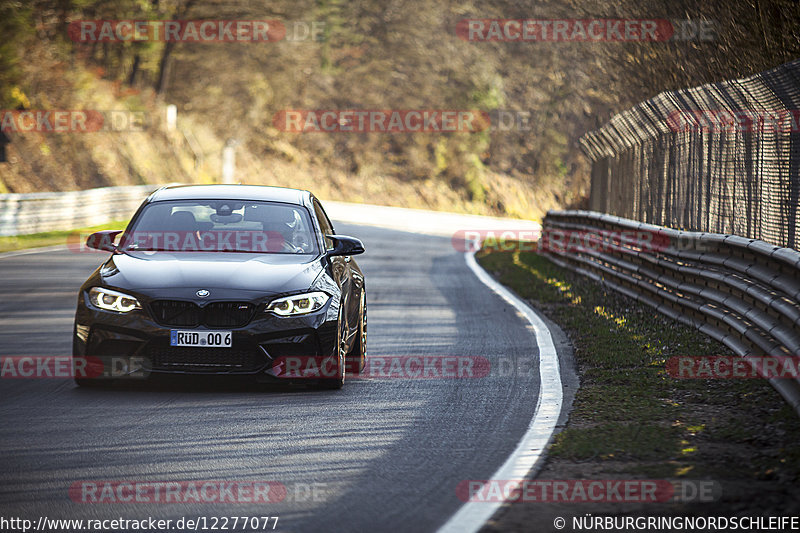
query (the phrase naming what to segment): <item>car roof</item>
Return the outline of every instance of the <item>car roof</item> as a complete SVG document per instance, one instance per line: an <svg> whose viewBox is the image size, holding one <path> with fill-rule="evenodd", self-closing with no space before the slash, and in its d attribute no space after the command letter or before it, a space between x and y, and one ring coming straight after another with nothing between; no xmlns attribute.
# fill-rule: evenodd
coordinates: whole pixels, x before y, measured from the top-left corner
<svg viewBox="0 0 800 533"><path fill-rule="evenodd" d="M300 205L310 205L313 196L310 192L305 190L270 186L232 184L234 185L175 185L163 187L155 191L149 196L148 201L153 202L171 200L214 199L253 201L270 201Z"/></svg>

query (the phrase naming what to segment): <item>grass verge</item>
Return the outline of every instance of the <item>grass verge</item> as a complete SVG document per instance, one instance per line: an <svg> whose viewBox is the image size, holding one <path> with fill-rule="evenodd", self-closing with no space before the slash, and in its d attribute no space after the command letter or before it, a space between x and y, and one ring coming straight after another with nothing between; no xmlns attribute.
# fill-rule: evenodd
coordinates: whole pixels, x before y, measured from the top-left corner
<svg viewBox="0 0 800 533"><path fill-rule="evenodd" d="M710 479L722 485L722 495L712 504L716 512L749 510L787 512L800 510L796 485L800 477L800 419L766 381L756 379L728 380L673 379L666 371L666 360L673 356L733 355L728 349L702 333L656 313L650 308L559 267L533 251L481 251L477 255L478 262L500 282L509 287L560 326L572 341L581 382L566 429L556 436L549 449L547 461L539 479L637 478ZM514 529L513 524L523 524L536 509L513 503L498 523L497 530Z"/></svg>
<svg viewBox="0 0 800 533"><path fill-rule="evenodd" d="M78 234L84 235L96 231L118 229L124 229L127 225L128 221L116 221L100 225L69 230L63 230L23 235L0 237L0 253L24 249L51 246L63 244L78 244Z"/></svg>

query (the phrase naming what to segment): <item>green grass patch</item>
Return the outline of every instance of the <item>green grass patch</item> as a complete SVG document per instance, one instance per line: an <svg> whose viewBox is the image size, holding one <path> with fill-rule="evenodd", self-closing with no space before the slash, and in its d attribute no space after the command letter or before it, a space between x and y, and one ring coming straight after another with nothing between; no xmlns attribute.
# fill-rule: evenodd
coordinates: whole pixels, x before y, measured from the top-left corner
<svg viewBox="0 0 800 533"><path fill-rule="evenodd" d="M536 252L483 250L476 255L480 265L563 328L572 341L581 381L567 428L555 438L549 452L552 459L588 461L622 460L624 470L632 474L647 472L674 476L711 474L718 478L727 475L760 479L772 475L784 480L800 480L800 418L764 380L726 380L674 379L666 373L666 362L670 357L732 355L727 348L697 330L670 319L591 280L561 268ZM725 470L732 463L737 468Z"/></svg>
<svg viewBox="0 0 800 533"><path fill-rule="evenodd" d="M0 237L0 253L24 249L58 245L73 244L78 244L78 234L84 235L96 231L107 230L124 229L127 225L128 221L116 221L100 225L69 230L62 230L23 235Z"/></svg>
<svg viewBox="0 0 800 533"><path fill-rule="evenodd" d="M584 460L596 458L603 460L624 460L628 459L651 460L676 455L680 452L676 429L652 424L633 425L620 423L609 423L589 428L579 429L568 429L556 435L550 450L550 455L575 460Z"/></svg>

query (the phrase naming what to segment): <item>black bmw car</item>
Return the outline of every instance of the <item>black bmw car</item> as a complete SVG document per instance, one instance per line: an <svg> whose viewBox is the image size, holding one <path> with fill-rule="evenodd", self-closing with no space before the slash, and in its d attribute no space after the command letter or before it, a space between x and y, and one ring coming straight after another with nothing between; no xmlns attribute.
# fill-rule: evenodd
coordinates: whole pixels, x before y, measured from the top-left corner
<svg viewBox="0 0 800 533"><path fill-rule="evenodd" d="M318 376L313 382L325 388L340 388L345 380L345 368L355 373L363 369L366 359L367 307L364 275L351 256L365 252L360 240L337 234L319 201L308 191L284 188L243 185L168 186L155 191L144 201L124 231L103 231L89 236L88 247L111 252L111 256L90 276L80 289L74 326L73 355L76 361L138 360L140 367L116 366L116 376L137 370L147 375L190 374L253 375L259 382L287 376L286 361L308 361L327 372L300 374L296 377ZM76 383L86 386L99 381L86 374L77 373Z"/></svg>

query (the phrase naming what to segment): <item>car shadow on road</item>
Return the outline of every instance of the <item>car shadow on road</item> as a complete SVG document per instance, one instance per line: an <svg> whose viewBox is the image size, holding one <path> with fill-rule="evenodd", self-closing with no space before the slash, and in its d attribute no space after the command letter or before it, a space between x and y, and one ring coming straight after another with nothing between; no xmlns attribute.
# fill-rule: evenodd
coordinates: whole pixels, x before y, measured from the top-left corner
<svg viewBox="0 0 800 533"><path fill-rule="evenodd" d="M272 381L265 383L256 382L252 377L245 379L241 377L225 376L191 376L151 377L147 379L142 379L98 381L90 386L76 387L75 392L82 394L107 393L119 391L174 392L193 392L238 393L247 392L270 393L293 393L315 391L323 395L326 391L317 389L313 383Z"/></svg>

